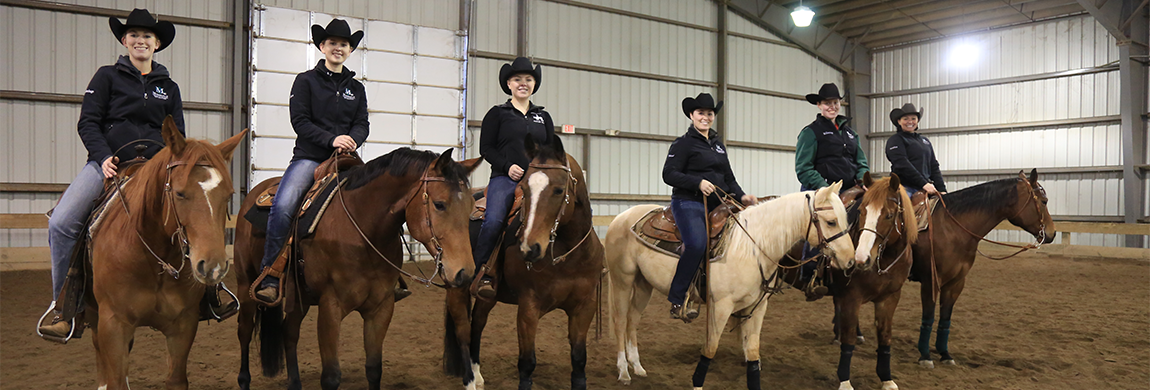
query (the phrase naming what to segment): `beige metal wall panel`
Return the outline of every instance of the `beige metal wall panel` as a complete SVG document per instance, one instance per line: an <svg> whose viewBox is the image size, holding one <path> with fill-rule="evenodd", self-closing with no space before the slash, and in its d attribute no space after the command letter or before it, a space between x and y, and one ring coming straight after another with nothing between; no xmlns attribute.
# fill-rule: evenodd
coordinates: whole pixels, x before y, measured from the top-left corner
<svg viewBox="0 0 1150 390"><path fill-rule="evenodd" d="M746 193L760 197L770 195L783 195L799 191L800 185L794 172L794 156L792 152L762 150L737 147L728 147L732 170L740 185Z"/></svg>
<svg viewBox="0 0 1150 390"><path fill-rule="evenodd" d="M508 54L515 54L516 48L516 33L517 29L516 22L517 15L516 0L484 0L474 2L474 11L469 44L473 50Z"/></svg>
<svg viewBox="0 0 1150 390"><path fill-rule="evenodd" d="M418 1L398 0L263 0L256 3L264 6L295 9L315 12L389 21L407 24L453 30L459 30L459 16L460 4L459 0L422 0Z"/></svg>
<svg viewBox="0 0 1150 390"><path fill-rule="evenodd" d="M233 0L162 1L116 0L55 0L51 1L57 3L107 8L129 11L135 8L145 8L155 15L159 15L160 21L166 15L221 21L229 21L232 8ZM105 18L104 27L108 26Z"/></svg>
<svg viewBox="0 0 1150 390"><path fill-rule="evenodd" d="M792 146L796 144L799 131L812 122L818 114L818 109L805 101L734 91L729 91L727 100L724 105L725 118L728 122L722 126L727 130L726 139L731 140Z"/></svg>
<svg viewBox="0 0 1150 390"><path fill-rule="evenodd" d="M3 100L0 104L0 122L5 130L0 133L0 173L0 182L35 183L69 183L86 162L87 152L76 133L80 105L60 103L30 102Z"/></svg>
<svg viewBox="0 0 1150 390"><path fill-rule="evenodd" d="M530 4L528 51L532 56L575 63L698 80L714 81L716 77L716 34L707 31L547 1L538 1ZM698 3L714 8L712 4L705 2Z"/></svg>
<svg viewBox="0 0 1150 390"><path fill-rule="evenodd" d="M728 72L728 82L737 85L779 92L801 95L816 92L823 83L834 82L843 90L844 86L842 73L797 48L730 36L728 40L729 59Z"/></svg>
<svg viewBox="0 0 1150 390"><path fill-rule="evenodd" d="M580 2L633 12L712 28L716 27L718 9L715 3L711 1L685 0L579 0ZM534 2L531 6L535 5L543 0Z"/></svg>
<svg viewBox="0 0 1150 390"><path fill-rule="evenodd" d="M26 214L24 213L36 214L43 213L54 207L59 198L59 194L35 193L5 193L0 196L0 214ZM0 247L36 247L47 246L47 229L0 229Z"/></svg>
<svg viewBox="0 0 1150 390"><path fill-rule="evenodd" d="M733 12L728 11L727 22L728 23L727 27L730 32L745 34L762 38L784 41L783 39L754 24L754 23Z"/></svg>
<svg viewBox="0 0 1150 390"><path fill-rule="evenodd" d="M1090 16L1081 16L960 37L874 53L873 92L877 93L935 86L1095 67L1118 61L1118 50L1115 38ZM976 58L973 65L963 68L953 65L954 49L960 45L970 45Z"/></svg>

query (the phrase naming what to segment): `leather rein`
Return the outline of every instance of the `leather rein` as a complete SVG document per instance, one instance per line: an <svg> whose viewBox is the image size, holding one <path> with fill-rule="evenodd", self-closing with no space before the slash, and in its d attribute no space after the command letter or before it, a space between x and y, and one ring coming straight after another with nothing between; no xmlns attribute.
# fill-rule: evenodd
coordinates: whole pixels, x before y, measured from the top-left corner
<svg viewBox="0 0 1150 390"><path fill-rule="evenodd" d="M594 226L589 227L588 231L579 242L574 245L570 250L558 256L554 256L555 240L557 236L557 230L568 206L570 205L572 195L578 183L578 179L573 176L571 169L566 163L562 165L556 164L542 164L533 162L529 164L529 168L544 169L558 169L566 172L567 179L564 190L564 202L550 230L549 244L548 248L552 256L552 264L556 264L563 261L586 241L594 231ZM526 224L522 224L519 233L521 237L523 235ZM528 268L532 268L531 263L527 262Z"/></svg>
<svg viewBox="0 0 1150 390"><path fill-rule="evenodd" d="M881 240L878 245L879 258L875 260L876 269L877 274L884 275L888 273L892 267L907 254L911 246L910 243L905 244L903 251L899 254L891 264L884 268L877 268L881 266L880 261L887 245L889 244L889 237L890 233L895 232L901 235L907 228L904 224L903 216L905 212L903 208L902 200L899 195L894 197L888 197L886 201L893 201L896 205L896 213L894 217L896 220L887 230L885 234L882 234L873 229L865 227L865 223L860 229L862 231L869 231L876 235L877 238ZM898 226L903 225L901 229Z"/></svg>
<svg viewBox="0 0 1150 390"><path fill-rule="evenodd" d="M960 223L948 209L942 197L939 197L939 201L947 215L957 226L970 235L980 240L1007 247L1018 248L1019 250L1012 254L1002 257L995 257L987 255L976 248L976 251L983 256L993 260L1004 260L1015 256L1031 249L1039 249L1046 238L1046 228L1044 219L1042 215L1036 190L1027 183L1026 187L1029 191L1030 196L1027 200L1008 220L1018 217L1033 202L1036 213L1039 217L1039 233L1035 236L1035 243L1024 245L1018 245L991 240L972 232Z"/></svg>

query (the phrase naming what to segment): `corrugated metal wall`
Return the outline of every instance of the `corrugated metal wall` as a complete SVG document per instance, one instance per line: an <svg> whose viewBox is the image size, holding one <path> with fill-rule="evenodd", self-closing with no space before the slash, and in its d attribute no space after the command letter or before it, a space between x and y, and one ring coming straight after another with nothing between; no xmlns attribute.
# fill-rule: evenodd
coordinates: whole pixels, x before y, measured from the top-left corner
<svg viewBox="0 0 1150 390"><path fill-rule="evenodd" d="M581 129L610 130L664 136L683 135L690 121L682 115L681 99L703 92L715 94L718 81L718 14L721 8L716 2L692 0L593 1L555 2L541 0L528 2L527 55L538 61L561 61L574 67L544 65L542 86L532 102L547 107L557 125L569 124ZM774 43L733 36L728 36L728 84L794 95L809 94L825 82L842 83L842 74L729 11L727 21L728 31L779 41ZM592 194L649 195L670 195L670 188L661 181L661 169L670 141L589 136L588 180ZM471 39L472 51L486 52L469 60L468 119L480 121L488 109L508 99L497 84L498 68L508 60L491 58L498 55L516 55L516 0L476 1ZM799 130L813 119L817 110L802 100L728 90L724 110L726 140L793 146ZM730 146L734 170L745 190L758 195L779 194L797 191L792 152ZM601 200L595 202L595 215L615 215L636 204L653 202ZM565 147L572 156L583 158L584 135L564 136ZM468 131L467 147L469 157L478 156L478 128ZM485 185L489 172L486 163L473 177L474 185ZM614 10L635 12L676 22L668 22L621 14ZM628 72L652 75L645 78Z"/></svg>
<svg viewBox="0 0 1150 390"><path fill-rule="evenodd" d="M416 1L400 0L261 0L257 3L269 6L325 13L339 15L345 15L361 18L381 20L413 25L455 30L459 28L459 13L460 5L458 0L420 0Z"/></svg>
<svg viewBox="0 0 1150 390"><path fill-rule="evenodd" d="M0 29L6 37L0 47L5 54L2 60L4 72L0 77L0 90L81 95L98 67L111 64L126 51L115 39L109 30L107 17L17 7L5 5L0 8ZM0 182L25 183L70 183L85 161L87 154L76 133L80 104L0 99L0 121L5 129L0 137ZM233 85L231 67L232 36L230 30L177 24L175 44L155 56L155 60L169 68L173 79L180 85L183 101L229 104ZM63 1L58 2L123 10L145 7L162 19L166 15L229 22L234 2L229 0L181 1ZM191 137L220 141L232 133L230 112L196 111L185 109L186 133ZM0 196L0 213L42 213L52 207L60 195L55 193L5 193ZM0 247L46 246L46 231L42 229L0 229ZM36 62L18 53L31 53L28 48L39 48Z"/></svg>
<svg viewBox="0 0 1150 390"><path fill-rule="evenodd" d="M1076 168L1121 167L1121 133L1117 123L1095 123L1080 125L1053 124L1021 129L1010 128L1019 123L1114 116L1119 114L1119 77L1117 68L1096 73L964 88L951 88L956 84L1111 66L1119 59L1115 39L1091 17L1080 16L876 52L873 57L873 93L896 95L872 99L872 127L875 134L869 139L874 171L889 172L884 152L885 141L894 130L887 114L907 101L923 108L922 130L971 126L990 126L992 130L964 131L926 135L931 139L943 170L1026 169L1039 168L1040 180L1049 195L1051 215L1087 218L1122 216L1122 172L1040 174L1044 168ZM1119 235L1075 234L1073 244L1117 246L1123 244ZM1009 176L965 176L946 176L948 190L954 191L979 183ZM977 58L968 68L955 67L952 54L958 45L971 45ZM993 232L988 238L1012 241L1031 241L1028 235L1018 232ZM941 86L941 92L898 93L909 90Z"/></svg>

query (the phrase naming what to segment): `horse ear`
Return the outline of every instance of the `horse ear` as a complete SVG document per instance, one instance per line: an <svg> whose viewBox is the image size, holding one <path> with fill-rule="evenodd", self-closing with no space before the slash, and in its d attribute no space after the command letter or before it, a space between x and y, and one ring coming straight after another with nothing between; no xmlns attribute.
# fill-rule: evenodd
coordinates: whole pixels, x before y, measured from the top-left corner
<svg viewBox="0 0 1150 390"><path fill-rule="evenodd" d="M215 146L219 151L226 161L230 162L235 150L248 131L248 129L244 129L244 130Z"/></svg>
<svg viewBox="0 0 1150 390"><path fill-rule="evenodd" d="M897 192L901 184L900 177L899 179L898 175L892 172L890 176L890 181L889 179L890 187L891 191Z"/></svg>
<svg viewBox="0 0 1150 390"><path fill-rule="evenodd" d="M452 156L455 148L447 148L437 159L435 166L442 171L444 167L451 163L455 162Z"/></svg>
<svg viewBox="0 0 1150 390"><path fill-rule="evenodd" d="M837 181L828 187L825 187L816 192L815 199L816 203L820 203L824 202L829 198L830 194L838 194L841 189L842 181Z"/></svg>
<svg viewBox="0 0 1150 390"><path fill-rule="evenodd" d="M481 157L469 159L458 162L460 163L469 174L473 172L483 161Z"/></svg>
<svg viewBox="0 0 1150 390"><path fill-rule="evenodd" d="M1033 187L1037 187L1038 177L1037 169L1033 168L1030 174L1029 180L1030 184Z"/></svg>
<svg viewBox="0 0 1150 390"><path fill-rule="evenodd" d="M164 120L162 127L162 137L165 143L166 147L170 149L172 155L175 156L180 155L186 146L186 142L184 136L176 126L172 116L168 115Z"/></svg>
<svg viewBox="0 0 1150 390"><path fill-rule="evenodd" d="M874 181L871 175L870 171L866 171L864 174L862 182L864 186L869 188L874 182Z"/></svg>
<svg viewBox="0 0 1150 390"><path fill-rule="evenodd" d="M524 140L524 149L529 160L533 160L538 152L537 147L532 135L528 134L527 135Z"/></svg>
<svg viewBox="0 0 1150 390"><path fill-rule="evenodd" d="M561 156L566 154L563 144L559 136L554 134L549 134L548 137L550 139L549 146L558 153L556 154Z"/></svg>
<svg viewBox="0 0 1150 390"><path fill-rule="evenodd" d="M1024 170L1020 170L1018 175L1019 179L1024 180L1029 180L1026 176L1024 172Z"/></svg>

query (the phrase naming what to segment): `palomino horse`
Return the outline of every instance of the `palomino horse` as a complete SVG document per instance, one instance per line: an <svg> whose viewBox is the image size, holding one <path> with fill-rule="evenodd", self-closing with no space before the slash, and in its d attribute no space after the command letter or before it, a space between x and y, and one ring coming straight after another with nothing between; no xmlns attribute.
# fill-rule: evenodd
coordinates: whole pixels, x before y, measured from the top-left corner
<svg viewBox="0 0 1150 390"><path fill-rule="evenodd" d="M707 336L693 379L694 388L701 388L711 360L715 355L720 337L732 315L740 316L740 328L747 368L748 388L760 389L759 340L768 297L780 281L776 276L777 263L794 243L805 240L833 257L833 266L844 269L854 265L854 250L850 237L845 235L846 212L838 194L841 182L823 189L792 194L750 207L736 215L739 225L728 228L724 255L710 264L708 275L709 286ZM610 225L606 237L608 272L610 276L610 304L617 345L618 381L630 384L629 362L639 376L647 375L639 360L637 333L639 321L654 289L665 294L675 272L677 258L656 251L648 247L631 229L642 218L660 205L639 205L619 214Z"/></svg>
<svg viewBox="0 0 1150 390"><path fill-rule="evenodd" d="M890 371L890 352L893 317L901 296L901 289L909 274L912 262L910 247L919 238L913 206L897 175L891 174L890 178L873 180L869 172L864 175L863 184L867 189L858 205L860 224L853 224L852 237L857 239L856 262L867 262L868 266L849 273L838 271L831 276L837 320L835 326L837 339L842 341L838 373L841 390L853 389L850 383L850 365L856 342L859 310L864 303L873 302L878 344L876 371L882 383L882 390L894 390L898 388L892 379ZM801 247L793 252L801 253Z"/></svg>
<svg viewBox="0 0 1150 390"><path fill-rule="evenodd" d="M206 287L220 283L229 270L224 233L228 202L233 192L229 166L231 155L244 136L246 130L215 146L200 140L185 139L170 116L163 122L162 133L166 146L136 171L135 175L120 187L91 233L91 290L87 295L87 318L92 332L97 358L97 380L101 390L128 389L128 357L137 327L146 326L157 329L166 336L169 355L169 375L165 383L166 389L188 389L187 358L198 328L200 305Z"/></svg>
<svg viewBox="0 0 1150 390"><path fill-rule="evenodd" d="M504 238L506 245L496 251L502 254L496 300L477 299L468 319L471 294L466 288L448 289L445 335L444 368L448 374L463 377L467 389L483 388L479 362L482 334L492 308L499 302L518 305L517 324L519 351L519 390L532 388L532 374L536 366L535 341L538 322L542 316L556 309L563 309L568 317L568 335L571 351L571 389L586 389L586 337L597 310L597 293L603 266L603 247L593 229L590 199L583 171L577 161L565 152L559 137L551 135L549 144L536 146L529 136L525 142L527 154L532 160L519 185L523 188L522 228L515 237Z"/></svg>
<svg viewBox="0 0 1150 390"><path fill-rule="evenodd" d="M929 346L929 339L934 319L936 285L939 292L941 310L936 342L936 348L944 365L956 365L948 349L948 341L953 307L964 287L966 277L974 262L979 242L1004 219L1036 237L1036 245L1053 242L1056 232L1046 204L1048 200L1044 189L1038 182L1038 175L1035 168L1027 178L1021 170L1017 178L1003 179L984 183L945 195L931 216L926 236L915 243L912 249L914 257L912 273L921 283L921 295L923 311L918 347L921 357L919 362L923 367L934 368Z"/></svg>
<svg viewBox="0 0 1150 390"><path fill-rule="evenodd" d="M240 294L242 303L238 331L241 350L240 387L246 390L250 384L249 347L257 317L260 321L261 361L265 376L275 376L281 368L282 356L286 351L290 389L301 389L297 352L300 325L311 304L320 306L317 327L322 366L321 387L326 390L338 388L341 380L338 353L341 321L352 311L359 312L364 321L363 332L366 355L365 369L370 389L380 389L383 343L394 309L394 287L402 271L402 225L406 222L412 237L423 243L436 262L443 279L450 286L467 285L475 274L469 242L450 238L466 236L468 216L475 202L464 194L469 173L477 164L465 166L452 160L450 149L438 156L430 152L400 148L340 175L346 178L331 201L313 236L301 240L298 245L304 283L306 287L295 305L259 310L249 294ZM252 235L251 223L242 218L237 221L235 255L240 291L248 291L259 274L265 238ZM254 204L258 195L276 179L269 179L254 188L244 201L239 215L244 215Z"/></svg>

